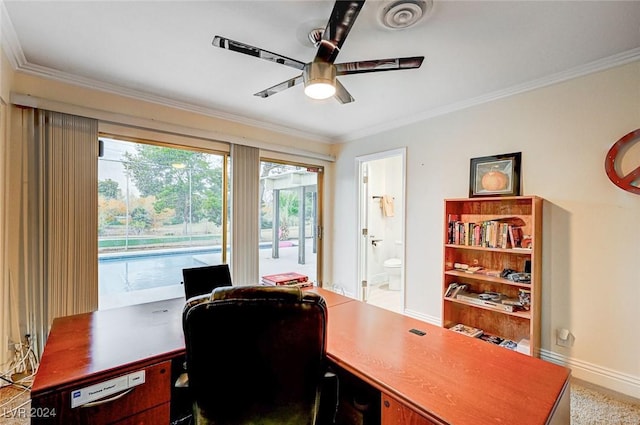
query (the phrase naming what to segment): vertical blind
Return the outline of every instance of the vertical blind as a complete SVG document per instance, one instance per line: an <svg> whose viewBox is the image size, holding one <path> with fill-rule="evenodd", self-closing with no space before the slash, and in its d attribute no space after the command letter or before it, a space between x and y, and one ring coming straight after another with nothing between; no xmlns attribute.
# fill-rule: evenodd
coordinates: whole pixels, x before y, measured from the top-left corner
<svg viewBox="0 0 640 425"><path fill-rule="evenodd" d="M231 160L231 209L232 213L231 226L231 269L234 285L244 285L257 284L259 275L259 232L258 228L259 218L259 176L260 164L259 149L251 147L233 144L230 152Z"/></svg>
<svg viewBox="0 0 640 425"><path fill-rule="evenodd" d="M48 111L39 111L39 139L35 144L41 151L43 163L42 189L44 229L45 276L48 293L48 323L55 317L95 310L98 304L97 263L97 178L98 136L96 120Z"/></svg>
<svg viewBox="0 0 640 425"><path fill-rule="evenodd" d="M24 330L32 335L36 352L40 353L52 322L55 317L97 310L98 302L97 265L97 120L53 112L26 108L15 108L14 137L19 152L12 158L19 161L19 186L12 189L17 202L10 206L15 227L8 232L14 250L8 261L11 290L20 293L20 305L12 305L18 312Z"/></svg>
<svg viewBox="0 0 640 425"><path fill-rule="evenodd" d="M6 341L10 341L12 337L12 328L17 329L17 316L12 319L11 304L17 304L17 297L14 301L11 298L8 269L7 265L8 259L9 244L7 238L7 220L8 218L7 209L9 197L9 181L7 167L9 151L8 114L8 107L0 97L0 241L2 241L2 247L0 251L0 321L3 325L0 328L0 341L3 346L0 346L0 365L4 365L8 363L11 358L11 353L7 348ZM4 368L0 368L0 373L5 373ZM17 336L20 332L14 331Z"/></svg>

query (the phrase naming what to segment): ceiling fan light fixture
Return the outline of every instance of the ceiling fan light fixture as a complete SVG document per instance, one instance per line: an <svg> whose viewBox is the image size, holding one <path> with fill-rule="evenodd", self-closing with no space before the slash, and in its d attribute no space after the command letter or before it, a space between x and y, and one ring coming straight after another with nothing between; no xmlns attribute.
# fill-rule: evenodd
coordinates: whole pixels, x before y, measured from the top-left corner
<svg viewBox="0 0 640 425"><path fill-rule="evenodd" d="M327 83L317 82L306 84L304 91L307 96L313 99L319 100L323 100L331 97L335 95L336 89L334 85Z"/></svg>
<svg viewBox="0 0 640 425"><path fill-rule="evenodd" d="M336 69L333 64L319 61L315 61L305 65L303 70L304 90L305 94L310 98L320 100L329 98L335 95L336 91Z"/></svg>

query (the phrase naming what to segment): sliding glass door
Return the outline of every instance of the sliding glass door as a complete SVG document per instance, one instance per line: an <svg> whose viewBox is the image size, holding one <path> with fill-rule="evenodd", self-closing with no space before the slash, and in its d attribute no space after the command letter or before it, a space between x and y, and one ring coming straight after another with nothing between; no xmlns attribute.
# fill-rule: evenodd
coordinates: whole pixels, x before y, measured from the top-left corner
<svg viewBox="0 0 640 425"><path fill-rule="evenodd" d="M307 276L310 282L322 281L319 274L321 259L321 206L322 168L309 166L273 162L264 160L261 164L260 183L260 231L259 268L260 276L294 272Z"/></svg>

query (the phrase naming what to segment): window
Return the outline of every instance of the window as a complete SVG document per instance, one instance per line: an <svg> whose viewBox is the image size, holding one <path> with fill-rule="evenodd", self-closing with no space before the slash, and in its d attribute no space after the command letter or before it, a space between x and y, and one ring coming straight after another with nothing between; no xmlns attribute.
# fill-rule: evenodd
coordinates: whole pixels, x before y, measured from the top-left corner
<svg viewBox="0 0 640 425"><path fill-rule="evenodd" d="M101 138L103 155L99 158L98 171L98 253L99 308L103 309L183 296L182 268L224 263L227 258L227 251L220 248L227 243L226 204L227 182L227 156L223 154L176 148L147 143Z"/></svg>
<svg viewBox="0 0 640 425"><path fill-rule="evenodd" d="M310 281L319 281L318 268L320 264L318 258L320 221L319 216L319 188L321 181L322 168L261 161L260 186L260 231L259 270L260 276L288 272L297 272L308 276Z"/></svg>

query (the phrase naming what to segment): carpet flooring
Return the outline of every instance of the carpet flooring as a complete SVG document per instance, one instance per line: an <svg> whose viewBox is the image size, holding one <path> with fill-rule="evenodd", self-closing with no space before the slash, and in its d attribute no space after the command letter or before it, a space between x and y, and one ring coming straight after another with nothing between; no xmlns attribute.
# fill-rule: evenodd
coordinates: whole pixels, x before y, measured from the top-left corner
<svg viewBox="0 0 640 425"><path fill-rule="evenodd" d="M632 399L628 397L605 390L600 389L586 383L579 383L574 380L571 386L571 425L640 425L640 400Z"/></svg>

